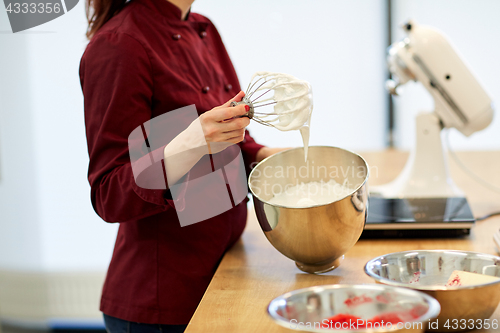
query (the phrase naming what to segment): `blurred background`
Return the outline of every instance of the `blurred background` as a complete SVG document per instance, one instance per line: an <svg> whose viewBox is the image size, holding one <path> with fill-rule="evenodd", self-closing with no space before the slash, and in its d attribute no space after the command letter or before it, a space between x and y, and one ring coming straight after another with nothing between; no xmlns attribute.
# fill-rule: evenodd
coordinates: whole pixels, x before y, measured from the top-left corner
<svg viewBox="0 0 500 333"><path fill-rule="evenodd" d="M73 10L55 20L23 32L12 34L4 8L0 9L0 322L10 328L70 330L83 329L102 329L102 320L98 308L101 287L114 244L117 226L103 222L92 209L86 176L88 160L86 147L82 97L78 74L79 61L87 43L85 9L83 0ZM403 96L391 99L384 88L388 73L385 63L386 47L404 36L400 26L409 18L444 31L496 102L500 99L500 53L498 17L500 2L495 0L282 0L245 2L237 0L196 0L191 10L208 16L217 26L235 66L241 85L245 88L254 72L263 70L288 73L312 83L315 103L312 119L310 144L338 146L359 152L392 148L407 150L413 145L414 117L420 111L432 111L433 105L431 97L420 84L405 84ZM488 128L468 138L453 130L449 138L455 150L500 150L500 121L498 115ZM282 132L252 122L249 129L258 142L273 147L303 145L298 131Z"/></svg>

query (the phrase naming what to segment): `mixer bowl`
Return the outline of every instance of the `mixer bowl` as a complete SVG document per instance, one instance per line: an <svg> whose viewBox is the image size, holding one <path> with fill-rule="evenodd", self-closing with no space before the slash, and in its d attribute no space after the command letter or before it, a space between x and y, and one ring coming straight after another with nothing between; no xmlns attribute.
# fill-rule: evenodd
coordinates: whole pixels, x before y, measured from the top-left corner
<svg viewBox="0 0 500 333"><path fill-rule="evenodd" d="M367 184L369 173L367 164L362 157L352 152L336 147L314 146L309 148L308 161L304 161L304 148L297 148L281 152L266 158L253 169L249 177L249 187L253 195L256 214L260 225L270 243L285 256L295 261L298 268L309 273L322 273L336 268L340 263L344 255L358 240L365 226L368 199ZM268 202L276 194L302 182L323 181L328 182L331 178L342 185L346 180L348 185L353 191L346 196L326 204L312 206L305 208L288 207Z"/></svg>
<svg viewBox="0 0 500 333"><path fill-rule="evenodd" d="M489 326L498 329L499 324L497 319L488 320L497 307L500 301L500 281L468 286L445 287L448 279L454 270L465 271L500 277L500 257L480 253L465 251L437 250L416 250L387 254L370 260L365 266L365 272L377 282L387 285L410 288L424 292L438 300L441 306L441 313L429 330L441 332L450 332L467 330Z"/></svg>
<svg viewBox="0 0 500 333"><path fill-rule="evenodd" d="M268 307L268 313L277 324L294 331L321 332L331 332L336 331L357 333L368 332L388 332L423 333L427 326L428 322L439 314L440 308L439 303L431 297L423 293L407 289L373 284L371 285L330 285L318 286L292 291L272 300ZM360 318L349 321L332 320L335 315L338 319L343 313ZM384 323L369 326L366 322L377 316L382 319ZM389 324L387 320L392 314L399 314L397 319Z"/></svg>

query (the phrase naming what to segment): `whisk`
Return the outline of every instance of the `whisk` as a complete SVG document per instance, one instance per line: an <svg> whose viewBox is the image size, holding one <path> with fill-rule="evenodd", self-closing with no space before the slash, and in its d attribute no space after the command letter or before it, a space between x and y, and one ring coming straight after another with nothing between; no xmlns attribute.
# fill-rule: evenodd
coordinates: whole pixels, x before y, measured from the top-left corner
<svg viewBox="0 0 500 333"><path fill-rule="evenodd" d="M242 104L248 105L250 109L243 117L247 117L263 125L271 126L284 131L299 129L309 123L313 105L312 100L312 90L311 86L308 82L298 79L291 75L279 73L261 71L254 74L251 79L242 101L238 102L232 102L231 106ZM256 111L257 108L265 107L274 105L274 112L268 112Z"/></svg>

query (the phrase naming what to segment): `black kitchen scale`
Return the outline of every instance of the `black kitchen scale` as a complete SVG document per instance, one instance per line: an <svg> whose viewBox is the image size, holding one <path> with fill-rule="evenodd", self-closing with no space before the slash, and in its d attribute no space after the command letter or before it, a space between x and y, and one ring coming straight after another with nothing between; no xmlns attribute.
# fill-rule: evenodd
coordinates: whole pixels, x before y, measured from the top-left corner
<svg viewBox="0 0 500 333"><path fill-rule="evenodd" d="M367 219L363 233L361 238L446 238L461 237L469 235L471 227L475 224L475 219L466 198L462 197L436 198L407 198L403 199L375 197L370 197L369 201Z"/></svg>

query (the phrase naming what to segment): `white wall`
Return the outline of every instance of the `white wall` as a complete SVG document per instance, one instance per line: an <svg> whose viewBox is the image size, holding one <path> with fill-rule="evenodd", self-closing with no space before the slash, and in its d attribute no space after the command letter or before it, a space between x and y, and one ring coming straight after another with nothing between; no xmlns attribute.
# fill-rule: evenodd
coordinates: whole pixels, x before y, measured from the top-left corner
<svg viewBox="0 0 500 333"><path fill-rule="evenodd" d="M399 26L410 18L415 19L418 23L433 26L446 34L458 50L487 90L498 107L500 99L500 80L498 74L500 70L500 28L498 21L500 10L500 0L393 0L393 42L401 39L405 36ZM397 126L396 142L399 147L407 149L411 146L414 139L414 117L421 110L432 111L433 101L428 93L420 84L410 84L404 86L404 95L394 99L396 108ZM486 129L467 138L454 129L450 134L450 141L453 148L459 150L484 150L500 148L500 118L497 111L493 123Z"/></svg>
<svg viewBox="0 0 500 333"><path fill-rule="evenodd" d="M1 31L0 42L2 46L0 69L0 146L0 269L10 269L56 271L102 271L106 269L110 259L117 226L104 223L94 212L90 204L89 187L86 177L88 161L84 129L83 102L78 75L79 61L86 44L84 33L86 28L83 0L75 9L55 20L27 31L15 34L9 33L6 11L0 10Z"/></svg>
<svg viewBox="0 0 500 333"><path fill-rule="evenodd" d="M4 11L0 11L0 267L10 269L40 269L42 265L42 259L40 251L41 243L38 236L40 232L38 211L39 207L38 188L36 182L36 170L34 166L33 131L34 125L32 119L31 100L26 97L30 95L27 43L27 35L14 36L11 32L7 20L7 16Z"/></svg>
<svg viewBox="0 0 500 333"><path fill-rule="evenodd" d="M310 145L330 145L357 150L383 149L385 141L387 99L384 89L386 74L385 58L386 30L385 1L365 0L344 1L336 0L297 1L283 0L254 0L250 2L223 0L196 0L192 10L210 18L217 27L231 56L239 77L241 85L244 91L253 73L261 70L287 73L308 81L312 84L314 96L314 106L311 129ZM282 132L253 123L248 128L257 141L270 146L298 146L303 145L298 131Z"/></svg>

